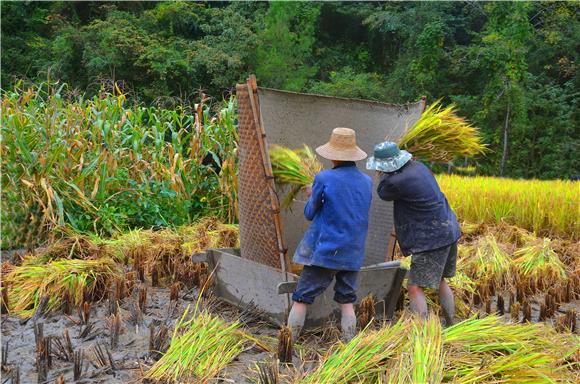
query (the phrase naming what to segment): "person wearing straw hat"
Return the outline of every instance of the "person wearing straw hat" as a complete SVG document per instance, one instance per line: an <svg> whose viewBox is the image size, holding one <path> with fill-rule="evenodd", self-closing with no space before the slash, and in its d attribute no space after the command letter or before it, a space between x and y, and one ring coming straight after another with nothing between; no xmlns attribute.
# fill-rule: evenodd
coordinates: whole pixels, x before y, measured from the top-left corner
<svg viewBox="0 0 580 384"><path fill-rule="evenodd" d="M412 254L409 280L407 285L411 310L423 316L427 316L427 306L423 289L430 288L438 289L439 299L446 321L446 325L454 324L455 307L453 294L445 279L454 276L456 271L457 243L460 236L460 229L456 218L431 171L422 163L412 160L412 156L408 151L398 149L397 143L386 141L375 146L373 155L367 161L366 169L378 171L382 177L376 191L381 199L394 202L394 213L395 229L400 248L405 255Z"/></svg>
<svg viewBox="0 0 580 384"><path fill-rule="evenodd" d="M367 154L357 146L355 131L349 128L335 128L328 143L316 148L316 152L322 157L332 161L334 168L322 171L316 175L312 186L307 192L309 199L304 210L304 216L312 223L305 234L294 255L294 262L305 265L292 296L293 304L289 314L288 325L291 329L293 341L297 338L304 324L308 306L334 281L334 299L341 306L341 326L343 340L349 340L356 334L356 319L353 304L356 300L357 276L364 260L364 249L368 226L368 218L372 195L372 181L370 177L359 170L355 162L366 158Z"/></svg>

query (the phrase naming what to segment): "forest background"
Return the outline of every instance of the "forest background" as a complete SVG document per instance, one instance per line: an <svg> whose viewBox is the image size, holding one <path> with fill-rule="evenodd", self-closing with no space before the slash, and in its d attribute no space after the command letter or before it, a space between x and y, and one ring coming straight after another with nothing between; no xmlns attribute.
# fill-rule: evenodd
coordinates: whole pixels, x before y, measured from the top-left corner
<svg viewBox="0 0 580 384"><path fill-rule="evenodd" d="M429 103L441 98L445 104L456 103L462 114L480 128L491 150L487 155L476 159L477 173L521 178L564 179L580 174L578 122L580 29L580 3L576 2L302 2L88 2L2 2L2 89L11 89L18 80L32 83L57 80L88 96L96 94L104 86L115 84L134 102L168 108L198 102L202 93L220 103L233 91L235 84L255 72L260 85L294 91L404 103L426 95Z"/></svg>

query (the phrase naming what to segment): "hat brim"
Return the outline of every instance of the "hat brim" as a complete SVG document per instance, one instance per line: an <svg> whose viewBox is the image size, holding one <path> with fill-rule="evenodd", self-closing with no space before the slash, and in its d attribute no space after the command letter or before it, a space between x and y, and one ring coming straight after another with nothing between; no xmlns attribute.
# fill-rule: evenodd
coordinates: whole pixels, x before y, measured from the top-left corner
<svg viewBox="0 0 580 384"><path fill-rule="evenodd" d="M329 160L344 161L359 161L365 159L367 156L367 154L357 146L353 148L345 149L341 149L333 147L329 142L323 145L316 148L316 152L322 157Z"/></svg>
<svg viewBox="0 0 580 384"><path fill-rule="evenodd" d="M375 170L383 172L395 172L406 164L413 157L410 153L404 150L401 150L398 156L387 159L378 159L373 156L369 157L367 161L366 166L367 170Z"/></svg>

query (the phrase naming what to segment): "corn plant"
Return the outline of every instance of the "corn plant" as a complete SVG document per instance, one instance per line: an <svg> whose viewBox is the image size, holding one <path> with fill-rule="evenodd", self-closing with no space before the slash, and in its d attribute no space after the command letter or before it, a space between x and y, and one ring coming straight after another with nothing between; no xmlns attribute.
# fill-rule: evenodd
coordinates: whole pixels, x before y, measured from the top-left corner
<svg viewBox="0 0 580 384"><path fill-rule="evenodd" d="M64 85L41 84L24 90L18 84L12 91L4 91L2 97L2 189L3 246L33 246L46 239L55 226L68 225L79 231L89 231L106 236L128 227L146 227L156 225L187 224L197 216L207 213L225 218L232 222L236 220L235 197L236 141L235 100L231 98L217 115L212 115L209 103L198 104L193 112L185 107L169 110L130 104L122 93L109 94L103 91L91 98L72 96ZM213 160L214 166L208 166L208 158Z"/></svg>

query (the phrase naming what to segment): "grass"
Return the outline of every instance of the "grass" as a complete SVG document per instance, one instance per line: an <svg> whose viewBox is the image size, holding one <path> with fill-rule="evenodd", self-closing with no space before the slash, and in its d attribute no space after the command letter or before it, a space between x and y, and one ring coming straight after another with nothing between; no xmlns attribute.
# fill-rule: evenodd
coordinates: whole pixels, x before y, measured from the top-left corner
<svg viewBox="0 0 580 384"><path fill-rule="evenodd" d="M437 181L459 219L475 224L510 224L535 233L537 236L556 237L578 240L580 236L580 182L574 181L553 180L549 181L531 180L518 180L489 177L468 177L441 174L437 176Z"/></svg>
<svg viewBox="0 0 580 384"><path fill-rule="evenodd" d="M109 258L87 260L75 259L65 259L50 261L43 264L25 264L13 267L7 275L3 276L4 282L9 288L9 300L11 313L21 317L27 317L34 314L42 298L48 297L47 311L59 309L65 300L69 300L72 305L79 307L86 301L98 300L102 298L110 281L121 276L121 271L117 264Z"/></svg>
<svg viewBox="0 0 580 384"><path fill-rule="evenodd" d="M312 184L315 176L322 168L322 164L317 160L316 155L306 144L303 148L294 150L278 145L271 145L269 151L273 172L276 182L280 185L290 187L281 203L281 207L289 207L296 196L302 188Z"/></svg>
<svg viewBox="0 0 580 384"><path fill-rule="evenodd" d="M236 322L228 324L224 320L205 311L198 311L197 305L190 319L188 319L189 306L185 311L183 315L175 326L170 345L166 353L145 373L145 378L151 379L157 382L203 382L215 377L243 351L244 347L251 338L241 330L241 325Z"/></svg>
<svg viewBox="0 0 580 384"><path fill-rule="evenodd" d="M407 150L418 158L430 161L448 162L457 157L472 157L486 152L486 147L477 129L470 124L464 119L456 114L456 105L451 105L444 108L438 100L424 111L419 119L399 142L399 147Z"/></svg>

